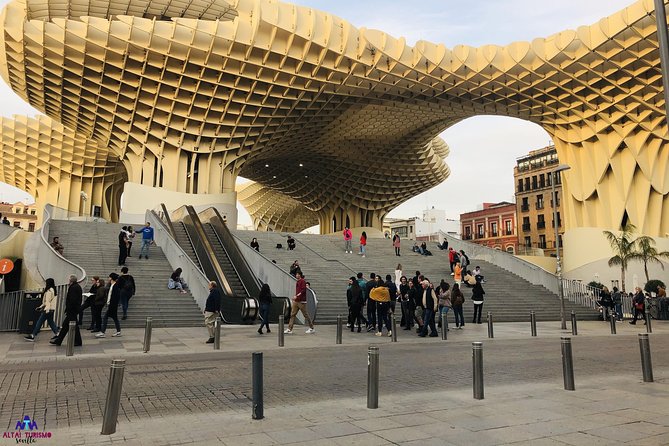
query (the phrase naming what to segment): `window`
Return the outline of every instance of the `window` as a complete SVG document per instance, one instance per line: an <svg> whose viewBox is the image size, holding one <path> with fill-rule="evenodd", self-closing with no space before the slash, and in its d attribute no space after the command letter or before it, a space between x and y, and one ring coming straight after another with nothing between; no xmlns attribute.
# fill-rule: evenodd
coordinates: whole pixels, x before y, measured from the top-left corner
<svg viewBox="0 0 669 446"><path fill-rule="evenodd" d="M20 214L21 213L21 209L20 208L16 208L15 212L16 214Z"/></svg>
<svg viewBox="0 0 669 446"><path fill-rule="evenodd" d="M561 227L561 221L560 212L557 212L557 221L558 227ZM553 219L552 226L553 227L555 227L555 222Z"/></svg>
<svg viewBox="0 0 669 446"><path fill-rule="evenodd" d="M512 222L511 220L506 220L505 223L505 235L513 235Z"/></svg>
<svg viewBox="0 0 669 446"><path fill-rule="evenodd" d="M543 214L539 214L538 217L537 228L540 229L545 229L546 225L545 220L545 218Z"/></svg>
<svg viewBox="0 0 669 446"><path fill-rule="evenodd" d="M34 232L35 228L35 223L31 222L32 223L29 223L28 231L30 232Z"/></svg>
<svg viewBox="0 0 669 446"><path fill-rule="evenodd" d="M531 238L530 236L526 236L524 239L525 247L531 247L532 245Z"/></svg>
<svg viewBox="0 0 669 446"><path fill-rule="evenodd" d="M530 219L529 217L523 217L523 223L522 227L523 231L529 231L531 230Z"/></svg>
<svg viewBox="0 0 669 446"><path fill-rule="evenodd" d="M524 189L526 190L530 190L530 178L528 177L524 179L525 183L525 185Z"/></svg>
<svg viewBox="0 0 669 446"><path fill-rule="evenodd" d="M465 229L465 240L470 240L472 239L471 230L471 226L467 226L463 229Z"/></svg>
<svg viewBox="0 0 669 446"><path fill-rule="evenodd" d="M491 236L493 237L497 237L498 235L498 231L497 222L492 222L491 225L490 229L491 231Z"/></svg>
<svg viewBox="0 0 669 446"><path fill-rule="evenodd" d="M546 186L545 181L545 176L544 174L540 174L539 179L539 186L540 188L544 188Z"/></svg>
<svg viewBox="0 0 669 446"><path fill-rule="evenodd" d="M515 252L514 248L513 246L509 246L506 248L506 252L512 254L516 253Z"/></svg>
<svg viewBox="0 0 669 446"><path fill-rule="evenodd" d="M549 188L552 184L552 177L553 175L554 174L550 173L546 176L547 180L547 186L549 186Z"/></svg>
<svg viewBox="0 0 669 446"><path fill-rule="evenodd" d="M546 249L546 236L542 234L542 235L539 236L539 245L538 247L542 249Z"/></svg>
<svg viewBox="0 0 669 446"><path fill-rule="evenodd" d="M523 179L518 179L518 183L517 190L519 193L523 192Z"/></svg>
<svg viewBox="0 0 669 446"><path fill-rule="evenodd" d="M14 221L13 226L19 228L20 228L20 222L18 221Z"/></svg>
<svg viewBox="0 0 669 446"><path fill-rule="evenodd" d="M33 208L30 212L31 215L36 215L36 210L34 209Z"/></svg>
<svg viewBox="0 0 669 446"><path fill-rule="evenodd" d="M535 175L533 176L532 177L532 189L537 189L538 184L537 181L537 176Z"/></svg>
<svg viewBox="0 0 669 446"><path fill-rule="evenodd" d="M522 200L521 211L525 212L529 211L529 199L528 197L524 197Z"/></svg>
<svg viewBox="0 0 669 446"><path fill-rule="evenodd" d="M544 207L544 203L543 194L538 194L536 198L536 209L539 210L543 209Z"/></svg>
<svg viewBox="0 0 669 446"><path fill-rule="evenodd" d="M484 225L482 224L478 224L477 227L477 238L483 238L484 236Z"/></svg>

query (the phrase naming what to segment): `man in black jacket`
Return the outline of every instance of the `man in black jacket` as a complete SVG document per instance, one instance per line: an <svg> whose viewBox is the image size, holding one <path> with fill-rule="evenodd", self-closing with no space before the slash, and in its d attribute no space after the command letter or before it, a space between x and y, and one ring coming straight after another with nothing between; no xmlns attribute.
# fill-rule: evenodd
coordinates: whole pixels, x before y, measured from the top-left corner
<svg viewBox="0 0 669 446"><path fill-rule="evenodd" d="M127 227L123 226L118 235L119 251L118 266L124 265L127 257L127 242L128 244Z"/></svg>
<svg viewBox="0 0 669 446"><path fill-rule="evenodd" d="M119 287L120 291L120 300L122 308L123 313L122 320L126 320L129 301L134 295L136 290L135 283L134 279L132 275L128 274L128 267L121 267L121 273L122 273L119 277L117 286Z"/></svg>
<svg viewBox="0 0 669 446"><path fill-rule="evenodd" d="M217 286L216 282L210 280L209 285L210 292L206 301L204 315L204 321L209 333L209 338L205 343L214 343L214 323L216 319L220 315L221 303L221 293Z"/></svg>
<svg viewBox="0 0 669 446"><path fill-rule="evenodd" d="M367 308L367 331L369 332L376 331L376 301L372 300L369 296L371 291L376 285L376 273L370 273L370 280L366 283L365 288L365 292Z"/></svg>
<svg viewBox="0 0 669 446"><path fill-rule="evenodd" d="M121 294L121 290L119 285L119 276L116 272L109 275L110 281L110 286L107 295L107 309L102 322L102 328L100 332L96 334L96 338L104 338L106 330L108 319L112 318L114 322L116 331L111 337L121 337L121 329L117 314Z"/></svg>
<svg viewBox="0 0 669 446"><path fill-rule="evenodd" d="M79 327L76 323L79 314L82 301L82 288L77 282L76 276L70 274L69 281L69 285L66 297L65 308L65 318L61 325L61 329L58 335L51 340L49 344L61 346L63 340L69 331L69 321L75 321L75 339L74 346L82 346L82 340Z"/></svg>

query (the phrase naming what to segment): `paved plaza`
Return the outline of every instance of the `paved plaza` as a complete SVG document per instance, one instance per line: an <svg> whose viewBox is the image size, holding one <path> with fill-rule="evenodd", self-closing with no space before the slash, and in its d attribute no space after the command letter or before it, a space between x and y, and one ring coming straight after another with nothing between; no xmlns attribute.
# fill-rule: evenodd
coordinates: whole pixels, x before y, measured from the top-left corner
<svg viewBox="0 0 669 446"><path fill-rule="evenodd" d="M84 339L85 345L68 358L63 347L49 346L47 332L33 345L14 333L0 333L0 424L2 431L14 432L16 421L29 414L51 438L37 440L35 444L105 444L166 445L189 444L263 445L278 444L351 445L419 444L424 445L606 445L610 444L669 445L669 324L655 320L651 337L655 383L642 383L637 333L646 332L643 325L618 324L618 335L610 335L608 323L582 322L573 340L576 392L563 391L559 323L538 323L538 337L531 338L529 323L495 324L495 339L487 339L486 325L467 325L464 330L451 329L447 342L437 338L420 338L401 330L396 344L386 337L344 332L343 345L335 345L335 326L319 326L315 335L305 335L301 329L285 337L285 347L278 348L276 334L259 336L253 327L224 327L220 352L205 343L205 328L154 329L150 353L142 353L143 330L124 330L122 338ZM110 359L127 359L117 434L101 436L102 410L107 388ZM265 420L251 420L251 352L264 351ZM366 409L367 345L380 347L381 369L379 409ZM471 341L484 341L485 400L472 399ZM3 439L0 444L16 444L16 439Z"/></svg>

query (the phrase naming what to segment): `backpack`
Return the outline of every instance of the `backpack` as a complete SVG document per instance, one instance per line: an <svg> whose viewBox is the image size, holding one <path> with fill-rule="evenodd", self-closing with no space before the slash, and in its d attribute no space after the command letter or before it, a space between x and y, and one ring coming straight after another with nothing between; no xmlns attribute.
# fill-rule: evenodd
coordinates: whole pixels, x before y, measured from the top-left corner
<svg viewBox="0 0 669 446"><path fill-rule="evenodd" d="M455 306L460 306L464 304L465 298L464 300L464 296L461 292L460 294L452 298L452 305Z"/></svg>

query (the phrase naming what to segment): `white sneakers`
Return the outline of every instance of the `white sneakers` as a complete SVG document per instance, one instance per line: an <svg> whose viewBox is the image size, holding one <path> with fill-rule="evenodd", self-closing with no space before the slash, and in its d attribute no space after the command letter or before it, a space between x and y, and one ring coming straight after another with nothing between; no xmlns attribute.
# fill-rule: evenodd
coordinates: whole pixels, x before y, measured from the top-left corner
<svg viewBox="0 0 669 446"><path fill-rule="evenodd" d="M388 331L387 337L388 335L388 337L392 337L392 331Z"/></svg>
<svg viewBox="0 0 669 446"><path fill-rule="evenodd" d="M284 332L284 334L291 334L294 332L290 329L285 329Z"/></svg>
<svg viewBox="0 0 669 446"><path fill-rule="evenodd" d="M105 333L100 332L94 335L96 336L94 337L99 338L106 338Z"/></svg>
<svg viewBox="0 0 669 446"><path fill-rule="evenodd" d="M115 333L111 336L114 337L118 337L122 336L122 335L120 331Z"/></svg>
<svg viewBox="0 0 669 446"><path fill-rule="evenodd" d="M313 328L310 328L305 331L305 334L313 334L317 331Z"/></svg>
<svg viewBox="0 0 669 446"><path fill-rule="evenodd" d="M382 332L377 332L376 331L375 336L382 336Z"/></svg>
<svg viewBox="0 0 669 446"><path fill-rule="evenodd" d="M100 332L100 333L95 334L95 337L98 338L104 338L106 337L105 333ZM120 331L113 334L112 337L121 337L122 335Z"/></svg>

